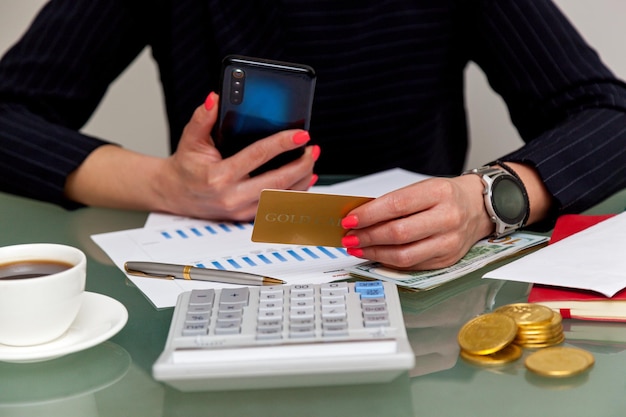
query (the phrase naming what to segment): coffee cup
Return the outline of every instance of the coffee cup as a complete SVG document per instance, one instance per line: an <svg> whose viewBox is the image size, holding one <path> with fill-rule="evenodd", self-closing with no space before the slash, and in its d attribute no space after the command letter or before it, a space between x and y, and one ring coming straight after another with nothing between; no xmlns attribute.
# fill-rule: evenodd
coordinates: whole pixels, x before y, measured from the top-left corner
<svg viewBox="0 0 626 417"><path fill-rule="evenodd" d="M0 247L0 344L15 346L30 346L50 342L60 337L69 329L79 312L85 287L86 275L86 256L81 250L67 245L43 243L36 243Z"/></svg>

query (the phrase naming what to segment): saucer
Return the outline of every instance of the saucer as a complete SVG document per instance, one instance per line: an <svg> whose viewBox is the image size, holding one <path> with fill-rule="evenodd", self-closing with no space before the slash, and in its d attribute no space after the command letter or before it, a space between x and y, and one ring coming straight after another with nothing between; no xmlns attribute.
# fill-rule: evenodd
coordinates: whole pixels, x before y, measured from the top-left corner
<svg viewBox="0 0 626 417"><path fill-rule="evenodd" d="M35 362L53 359L89 348L107 340L121 330L127 322L128 313L125 307L118 301L102 294L85 292L82 304L77 317L66 333L60 337L48 343L32 346L11 346L0 344L0 361L11 362Z"/></svg>

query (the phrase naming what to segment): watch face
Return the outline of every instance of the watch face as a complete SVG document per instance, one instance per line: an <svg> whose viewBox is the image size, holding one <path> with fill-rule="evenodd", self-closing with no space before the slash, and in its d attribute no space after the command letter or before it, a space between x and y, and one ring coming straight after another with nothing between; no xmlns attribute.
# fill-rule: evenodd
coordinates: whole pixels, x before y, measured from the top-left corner
<svg viewBox="0 0 626 417"><path fill-rule="evenodd" d="M525 198L522 190L515 180L507 176L501 176L494 179L492 186L492 205L496 213L500 219L509 224L515 224L523 220L527 210Z"/></svg>

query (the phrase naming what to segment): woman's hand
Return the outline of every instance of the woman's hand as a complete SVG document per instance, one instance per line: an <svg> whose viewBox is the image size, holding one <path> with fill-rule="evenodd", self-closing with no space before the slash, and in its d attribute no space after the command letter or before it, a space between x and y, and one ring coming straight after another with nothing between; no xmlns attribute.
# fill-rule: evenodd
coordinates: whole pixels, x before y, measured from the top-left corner
<svg viewBox="0 0 626 417"><path fill-rule="evenodd" d="M484 186L478 175L464 175L456 178L431 178L389 193L352 210L342 221L342 226L349 230L342 242L351 255L377 261L391 268L409 270L426 270L447 267L460 260L477 241L493 233L496 228L485 208L483 194ZM530 206L530 215L527 224L532 224L546 217L554 200L534 168L520 163L508 163L509 168L513 168L524 184L528 194Z"/></svg>
<svg viewBox="0 0 626 417"><path fill-rule="evenodd" d="M165 211L178 211L181 204L187 207L188 214L206 218L222 218L236 220L247 220L254 217L261 189L269 188L299 190L307 190L316 178L312 171L319 152L318 147L307 147L303 156L297 160L279 168L251 178L249 173L281 153L303 146L310 140L308 132L299 130L290 130L281 132L254 143L229 158L223 160L210 135L217 118L217 95L211 94L204 105L198 108L184 130L177 151L166 161L155 191L161 193L166 204Z"/></svg>
<svg viewBox="0 0 626 417"><path fill-rule="evenodd" d="M493 226L484 208L482 193L483 186L479 177L473 175L454 178L431 178L389 193L352 210L342 221L343 227L351 229L344 238L342 242L351 255L377 261L387 266L398 269L417 270L435 269L451 265L460 259L476 241L492 232Z"/></svg>
<svg viewBox="0 0 626 417"><path fill-rule="evenodd" d="M248 220L254 217L261 190L267 188L307 190L318 178L313 172L313 167L320 151L318 146L307 146L303 155L298 159L279 168L251 178L248 174L282 152L304 146L310 139L308 132L300 130L283 131L256 142L231 157L223 159L214 144L211 133L217 118L217 95L211 92L203 106L198 107L183 132L178 148L174 154L166 159L139 154L113 145L106 145L96 149L68 179L65 192L71 199L90 205L158 211L209 219Z"/></svg>

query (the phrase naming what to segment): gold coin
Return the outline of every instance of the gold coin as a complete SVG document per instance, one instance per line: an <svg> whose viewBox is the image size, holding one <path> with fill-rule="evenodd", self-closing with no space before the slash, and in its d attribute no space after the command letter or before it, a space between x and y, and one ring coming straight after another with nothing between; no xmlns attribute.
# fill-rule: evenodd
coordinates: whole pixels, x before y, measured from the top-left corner
<svg viewBox="0 0 626 417"><path fill-rule="evenodd" d="M517 331L517 339L527 339L531 340L544 339L549 339L563 334L563 327L555 329L539 332L527 332Z"/></svg>
<svg viewBox="0 0 626 417"><path fill-rule="evenodd" d="M507 315L495 313L487 313L474 318L466 323L460 330L458 336L458 342L461 348L469 353L479 355L487 355L498 351L511 343L517 334L517 326L514 320Z"/></svg>
<svg viewBox="0 0 626 417"><path fill-rule="evenodd" d="M543 341L523 341L515 340L514 343L522 347L530 349L536 349L548 347L556 345L561 343L565 340L565 336L563 334L551 339L547 339Z"/></svg>
<svg viewBox="0 0 626 417"><path fill-rule="evenodd" d="M553 315L551 320L549 324L544 323L532 324L521 324L519 327L525 330L531 331L535 329L541 329L546 327L555 327L562 326L562 317L560 313L553 311Z"/></svg>
<svg viewBox="0 0 626 417"><path fill-rule="evenodd" d="M519 328L518 331L518 335L521 336L529 336L527 337L539 336L552 335L562 333L564 328L560 325L555 327L537 328L532 330L530 330Z"/></svg>
<svg viewBox="0 0 626 417"><path fill-rule="evenodd" d="M530 303L515 303L500 307L493 312L504 314L514 319L519 326L540 325L549 325L553 319L555 313L549 308L542 305Z"/></svg>
<svg viewBox="0 0 626 417"><path fill-rule="evenodd" d="M522 350L518 345L511 344L492 354L482 355L476 355L463 350L460 351L460 356L469 362L483 366L497 366L512 362L520 358L522 354Z"/></svg>
<svg viewBox="0 0 626 417"><path fill-rule="evenodd" d="M528 369L540 375L554 377L569 377L581 373L586 370L594 364L594 358L592 354L582 349L567 347L549 347L535 352L526 358L525 365Z"/></svg>

